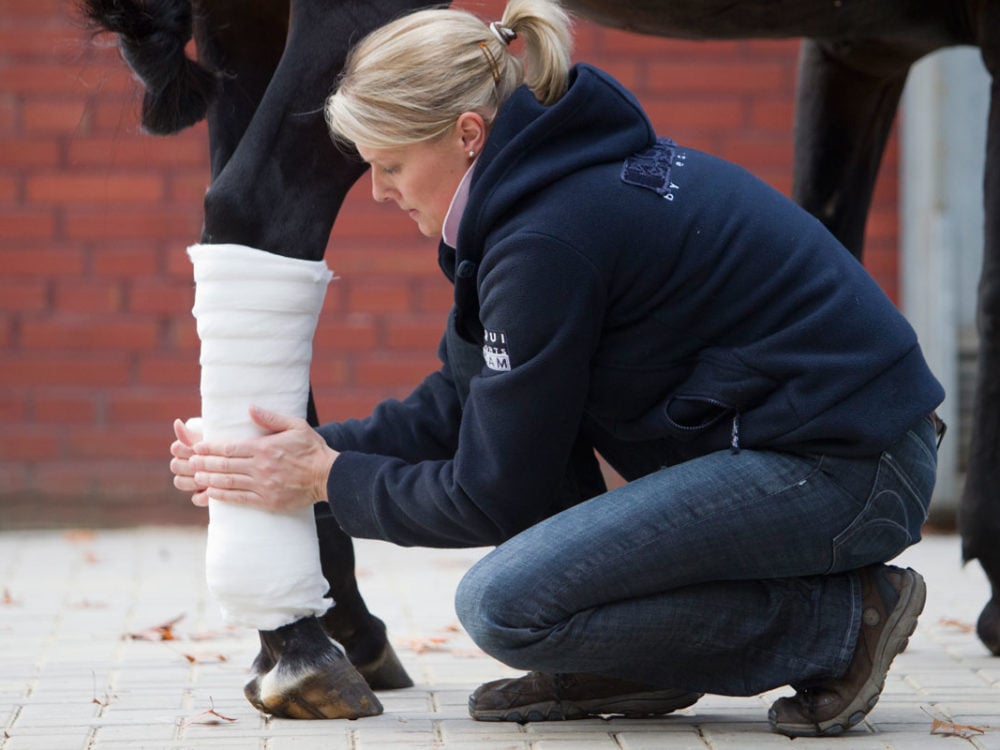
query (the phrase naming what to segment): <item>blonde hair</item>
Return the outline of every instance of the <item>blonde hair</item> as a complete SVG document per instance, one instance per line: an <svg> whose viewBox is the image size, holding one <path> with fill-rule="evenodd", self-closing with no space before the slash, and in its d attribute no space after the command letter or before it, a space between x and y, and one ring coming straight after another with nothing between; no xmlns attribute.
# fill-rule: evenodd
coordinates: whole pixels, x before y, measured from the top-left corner
<svg viewBox="0 0 1000 750"><path fill-rule="evenodd" d="M499 108L522 83L527 84L540 102L549 106L566 92L572 47L570 17L555 0L511 0L506 7L502 19L491 27L472 14L463 10L435 9L414 12L372 32L355 46L349 55L336 92L326 102L326 118L334 139L349 144L359 144L372 148L393 148L436 138L446 132L463 112L478 112L489 124ZM512 30L523 42L523 60L508 48Z"/></svg>

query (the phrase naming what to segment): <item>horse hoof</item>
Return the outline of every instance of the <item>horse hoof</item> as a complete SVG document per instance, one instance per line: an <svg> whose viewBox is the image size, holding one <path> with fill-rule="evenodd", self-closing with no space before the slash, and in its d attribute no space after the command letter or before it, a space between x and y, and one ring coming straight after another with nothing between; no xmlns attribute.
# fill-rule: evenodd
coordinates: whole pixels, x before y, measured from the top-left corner
<svg viewBox="0 0 1000 750"><path fill-rule="evenodd" d="M993 655L1000 656L1000 600L993 598L986 604L977 621L977 634L980 639Z"/></svg>
<svg viewBox="0 0 1000 750"><path fill-rule="evenodd" d="M387 641L382 651L375 660L363 665L356 665L357 670L373 690L392 690L412 687L414 683L401 663L394 649Z"/></svg>
<svg viewBox="0 0 1000 750"><path fill-rule="evenodd" d="M260 632L262 648L252 667L252 676L243 689L248 702L264 713L281 718L302 719L353 719L381 714L383 707L365 680L340 650L326 635L315 618L306 618L276 630Z"/></svg>

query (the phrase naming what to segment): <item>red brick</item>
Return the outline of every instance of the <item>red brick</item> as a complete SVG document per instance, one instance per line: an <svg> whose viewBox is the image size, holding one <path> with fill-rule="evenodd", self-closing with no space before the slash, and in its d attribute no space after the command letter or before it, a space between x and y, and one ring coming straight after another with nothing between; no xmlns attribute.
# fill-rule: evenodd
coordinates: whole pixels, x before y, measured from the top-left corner
<svg viewBox="0 0 1000 750"><path fill-rule="evenodd" d="M113 175L108 173L99 175L67 174L30 176L27 182L27 196L29 201L36 203L97 203L101 204L144 203L153 203L163 198L164 185L161 177L153 175Z"/></svg>
<svg viewBox="0 0 1000 750"><path fill-rule="evenodd" d="M756 129L779 132L791 139L795 107L793 97L790 95L785 97L763 97L755 98L749 102L749 125Z"/></svg>
<svg viewBox="0 0 1000 750"><path fill-rule="evenodd" d="M123 293L120 285L116 283L84 281L76 279L65 279L56 283L55 290L55 309L63 313L114 313L123 310Z"/></svg>
<svg viewBox="0 0 1000 750"><path fill-rule="evenodd" d="M102 241L99 249L93 253L92 262L92 269L95 274L102 276L131 278L132 277L151 278L157 273L159 254L155 245L138 241L127 242L125 246L117 247L109 247L107 242Z"/></svg>
<svg viewBox="0 0 1000 750"><path fill-rule="evenodd" d="M9 27L0 29L0 49L8 56L15 56L20 59L33 58L48 61L59 59L72 63L79 59L82 45L79 33L61 26L43 26L39 24L33 24L26 28ZM7 19L9 0L5 0L4 5L5 22Z"/></svg>
<svg viewBox="0 0 1000 750"><path fill-rule="evenodd" d="M27 320L23 322L21 332L22 347L26 350L77 350L149 351L155 348L158 336L156 321L152 319L123 319L105 316L80 317L54 316L44 320Z"/></svg>
<svg viewBox="0 0 1000 750"><path fill-rule="evenodd" d="M174 172L169 177L168 197L173 201L199 207L203 205L204 197L210 183L210 175L207 167L198 171L193 169Z"/></svg>
<svg viewBox="0 0 1000 750"><path fill-rule="evenodd" d="M433 351L424 356L410 355L381 356L360 360L355 367L354 382L358 385L369 387L415 387L430 373L440 368L440 363Z"/></svg>
<svg viewBox="0 0 1000 750"><path fill-rule="evenodd" d="M109 401L109 420L112 425L123 423L150 423L164 425L168 431L175 418L186 419L200 413L200 397L197 389L190 388L152 389L143 388L137 391L113 394Z"/></svg>
<svg viewBox="0 0 1000 750"><path fill-rule="evenodd" d="M330 352L316 351L314 355L310 373L310 380L314 387L335 388L339 389L351 381L350 369L344 358Z"/></svg>
<svg viewBox="0 0 1000 750"><path fill-rule="evenodd" d="M154 281L137 281L129 287L128 304L127 310L135 312L146 313L179 314L192 309L194 298L194 289L190 282L186 284Z"/></svg>
<svg viewBox="0 0 1000 750"><path fill-rule="evenodd" d="M89 122L88 104L86 100L69 97L56 101L26 101L22 107L22 126L25 131L32 134L49 133L77 133L86 132Z"/></svg>
<svg viewBox="0 0 1000 750"><path fill-rule="evenodd" d="M378 335L375 319L370 315L354 314L345 319L331 318L322 318L319 323L314 338L314 351L328 353L370 351L376 349L378 342Z"/></svg>
<svg viewBox="0 0 1000 750"><path fill-rule="evenodd" d="M12 240L41 239L49 239L54 237L56 232L55 218L51 213L32 209L0 211L0 239L6 243Z"/></svg>
<svg viewBox="0 0 1000 750"><path fill-rule="evenodd" d="M98 411L95 394L85 395L66 395L47 393L42 391L33 396L32 413L32 418L40 422L49 423L82 424L95 422Z"/></svg>
<svg viewBox="0 0 1000 750"><path fill-rule="evenodd" d="M45 309L48 303L47 286L43 281L29 280L22 280L14 281L7 278L0 278L0 310L15 312L37 312Z"/></svg>
<svg viewBox="0 0 1000 750"><path fill-rule="evenodd" d="M317 410L321 422L339 421L351 418L363 418L371 414L376 405L389 396L402 397L404 393L391 393L384 389L372 389L342 388L328 393L324 393L317 396Z"/></svg>
<svg viewBox="0 0 1000 750"><path fill-rule="evenodd" d="M71 246L63 247L50 245L26 248L21 244L3 250L3 276L8 277L36 276L46 279L62 276L80 276L85 270L85 254L80 248Z"/></svg>
<svg viewBox="0 0 1000 750"><path fill-rule="evenodd" d="M126 355L116 352L106 352L98 358L76 354L72 355L49 353L36 353L7 356L0 371L0 386L31 385L36 386L47 385L86 386L95 385L106 387L123 385L128 381L131 369L129 359Z"/></svg>
<svg viewBox="0 0 1000 750"><path fill-rule="evenodd" d="M49 62L44 63L36 62L15 62L0 68L0 90L27 95L70 95L77 94L81 88L99 88L106 92L124 93L131 85L126 71L117 67L89 65L82 67Z"/></svg>
<svg viewBox="0 0 1000 750"><path fill-rule="evenodd" d="M27 463L20 463L4 460L0 462L0 503L7 503L7 496L27 491L30 486L30 480Z"/></svg>
<svg viewBox="0 0 1000 750"><path fill-rule="evenodd" d="M200 229L201 219L188 212L173 210L154 210L150 209L121 211L110 208L106 210L80 211L75 210L69 211L66 220L66 237L71 240L120 240L133 239L138 240L178 238L186 236L196 236Z"/></svg>
<svg viewBox="0 0 1000 750"><path fill-rule="evenodd" d="M654 60L649 63L649 87L651 91L667 93L687 92L702 93L707 90L720 96L736 94L758 94L788 91L794 83L794 71L780 64L742 60L729 63L697 62L659 62Z"/></svg>
<svg viewBox="0 0 1000 750"><path fill-rule="evenodd" d="M57 433L50 431L42 431L23 425L14 431L9 426L0 433L0 455L7 460L42 460L49 459L57 454L60 442Z"/></svg>
<svg viewBox="0 0 1000 750"><path fill-rule="evenodd" d="M11 176L4 176L0 175L0 203L4 202L13 203L19 196L20 191L19 186L19 181Z"/></svg>
<svg viewBox="0 0 1000 750"><path fill-rule="evenodd" d="M200 371L197 352L193 352L187 356L160 354L147 355L142 357L137 366L138 370L136 380L137 384L143 386L185 386L198 390L200 381Z"/></svg>
<svg viewBox="0 0 1000 750"><path fill-rule="evenodd" d="M406 282L387 279L378 281L373 279L350 284L347 291L349 308L358 312L378 313L401 312L410 310L412 306L412 295L410 287Z"/></svg>
<svg viewBox="0 0 1000 750"><path fill-rule="evenodd" d="M0 393L0 423L4 423L8 424L25 419L27 414L26 403L26 398L22 395L13 393L11 389L7 389L2 393Z"/></svg>
<svg viewBox="0 0 1000 750"><path fill-rule="evenodd" d="M11 95L0 92L0 133L8 134L13 132L18 116L19 107L18 103L18 99Z"/></svg>
<svg viewBox="0 0 1000 750"><path fill-rule="evenodd" d="M54 18L61 18L65 16L66 8L65 0L4 0L4 20L11 19L17 19L23 22L31 19L49 21Z"/></svg>
<svg viewBox="0 0 1000 750"><path fill-rule="evenodd" d="M445 322L441 316L422 316L418 318L408 317L404 318L393 316L387 321L385 346L392 351L409 350L432 353L436 351L444 331Z"/></svg>
<svg viewBox="0 0 1000 750"><path fill-rule="evenodd" d="M0 150L0 167L24 168L29 167L53 167L59 165L60 159L59 145L54 141L35 138L20 138L16 137L4 140L3 146Z"/></svg>
<svg viewBox="0 0 1000 750"><path fill-rule="evenodd" d="M163 459L165 468L169 463L169 446L173 439L172 429L169 422L158 428L120 426L114 430L104 430L84 429L71 431L67 438L67 449L70 456L91 460L152 459Z"/></svg>
<svg viewBox="0 0 1000 750"><path fill-rule="evenodd" d="M208 150L206 137L178 136L159 138L140 133L131 136L117 134L110 137L75 138L68 144L67 161L70 166L99 166L104 168L139 167L205 167L208 163Z"/></svg>
<svg viewBox="0 0 1000 750"><path fill-rule="evenodd" d="M421 284L417 286L415 310L423 313L430 312L445 313L451 308L454 302L454 287L442 276L439 282Z"/></svg>
<svg viewBox="0 0 1000 750"><path fill-rule="evenodd" d="M710 98L681 97L646 103L645 108L657 132L668 135L680 128L689 128L703 130L728 130L745 125L747 119L743 102L734 97Z"/></svg>

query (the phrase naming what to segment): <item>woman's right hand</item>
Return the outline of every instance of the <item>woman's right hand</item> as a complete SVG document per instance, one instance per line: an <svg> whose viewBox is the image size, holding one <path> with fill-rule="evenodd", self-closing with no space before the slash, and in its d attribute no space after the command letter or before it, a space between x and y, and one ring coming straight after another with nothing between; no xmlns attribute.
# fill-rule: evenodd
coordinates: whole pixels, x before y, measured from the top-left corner
<svg viewBox="0 0 1000 750"><path fill-rule="evenodd" d="M170 469L174 476L173 482L175 487L180 490L192 494L192 502L196 505L203 506L207 504L206 487L198 485L194 479L195 471L191 465L190 458L195 455L193 446L202 439L202 435L186 426L184 422L178 419L173 422L174 431L177 439L171 444L170 451L173 457L170 462Z"/></svg>

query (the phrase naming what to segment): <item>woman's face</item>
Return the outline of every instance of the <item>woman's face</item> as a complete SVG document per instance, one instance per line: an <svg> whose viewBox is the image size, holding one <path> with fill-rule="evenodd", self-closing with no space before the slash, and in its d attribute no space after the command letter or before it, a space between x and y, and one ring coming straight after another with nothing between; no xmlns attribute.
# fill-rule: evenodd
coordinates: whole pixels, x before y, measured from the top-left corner
<svg viewBox="0 0 1000 750"><path fill-rule="evenodd" d="M357 144L358 153L370 165L373 197L378 202L393 201L416 222L421 233L429 237L439 237L453 196L472 161L469 152L478 153L486 132L470 135L460 119L454 131L433 140L395 148L370 148Z"/></svg>

